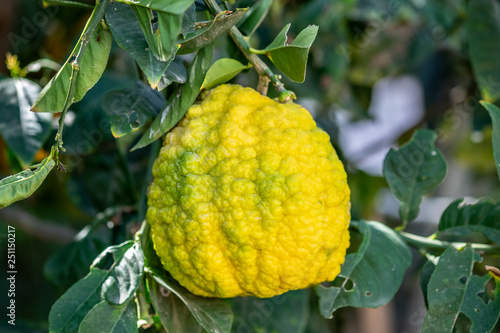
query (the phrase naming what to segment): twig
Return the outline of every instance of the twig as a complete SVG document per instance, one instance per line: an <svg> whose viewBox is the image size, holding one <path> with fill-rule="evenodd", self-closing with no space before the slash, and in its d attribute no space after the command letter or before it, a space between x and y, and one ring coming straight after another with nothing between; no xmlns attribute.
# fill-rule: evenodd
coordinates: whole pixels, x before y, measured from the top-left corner
<svg viewBox="0 0 500 333"><path fill-rule="evenodd" d="M84 52L98 25L104 17L106 7L109 3L110 0L96 0L96 4L91 16L84 30L84 32L81 38L81 45L77 54L71 54L71 57L75 56L75 59L71 63L72 72L71 73L69 87L65 102L59 121L58 131L55 138L55 146L57 150L56 155L56 160L59 165L59 160L58 155L59 151L64 152L62 137L65 117L69 108L75 102L75 89L79 71L80 62L83 56Z"/></svg>
<svg viewBox="0 0 500 333"><path fill-rule="evenodd" d="M268 77L279 94L279 98L280 102L285 102L296 99L294 92L286 89L280 79L279 75L274 74L268 66L255 54L251 52L251 48L247 40L237 28L233 26L229 31L230 35L240 50L253 66L259 75ZM214 15L219 14L222 10L217 3L216 0L204 0Z"/></svg>
<svg viewBox="0 0 500 333"><path fill-rule="evenodd" d="M450 246L460 249L468 245L474 250L486 253L493 253L500 254L500 247L495 245L475 243L455 242L451 242L434 239L431 239L402 231L399 231L399 233L406 243L415 247L419 249L438 250L444 250Z"/></svg>

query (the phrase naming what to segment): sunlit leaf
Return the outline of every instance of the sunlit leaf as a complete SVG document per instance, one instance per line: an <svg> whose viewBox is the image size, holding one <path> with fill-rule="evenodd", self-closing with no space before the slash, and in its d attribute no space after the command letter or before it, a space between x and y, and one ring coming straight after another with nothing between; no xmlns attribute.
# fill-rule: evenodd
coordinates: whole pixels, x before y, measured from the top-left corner
<svg viewBox="0 0 500 333"><path fill-rule="evenodd" d="M55 162L53 159L53 153L50 156L43 160L40 164L14 175L9 176L0 180L0 208L6 207L15 202L26 198L32 195L43 182L54 166Z"/></svg>
<svg viewBox="0 0 500 333"><path fill-rule="evenodd" d="M205 77L204 81L202 85L202 89L210 89L216 86L226 82L230 80L243 70L251 67L242 64L238 61L230 58L223 58L216 61L208 70Z"/></svg>
<svg viewBox="0 0 500 333"><path fill-rule="evenodd" d="M88 90L95 85L102 75L106 67L111 47L112 37L111 32L99 24L93 35L90 39L79 64L79 70L75 86L74 103L78 102L84 97ZM32 107L32 111L43 112L52 112L54 113L63 111L66 100L68 95L72 70L71 62L82 46L82 37L81 37L74 49L71 56L67 59L65 64L43 89L35 101ZM89 22L96 18L90 17Z"/></svg>
<svg viewBox="0 0 500 333"><path fill-rule="evenodd" d="M301 31L293 41L289 44L287 44L287 34L291 24L287 24L282 30L271 44L264 49L267 55L276 67L293 81L302 82L305 80L307 61L310 48L315 39L318 32L318 27L314 25L308 27Z"/></svg>

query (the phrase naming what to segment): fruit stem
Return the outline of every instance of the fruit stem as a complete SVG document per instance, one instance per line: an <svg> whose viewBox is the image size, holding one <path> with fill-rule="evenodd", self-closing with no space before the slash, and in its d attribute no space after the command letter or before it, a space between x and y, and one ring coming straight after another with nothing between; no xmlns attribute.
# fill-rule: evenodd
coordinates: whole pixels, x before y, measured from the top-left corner
<svg viewBox="0 0 500 333"><path fill-rule="evenodd" d="M287 102L297 98L294 92L286 89L280 80L280 76L273 73L269 67L254 53L252 53L253 48L250 47L248 41L238 29L237 27L233 26L228 32L240 50L253 66L259 75L262 76L268 77L278 93L280 102ZM206 4L214 15L219 14L222 10L217 3L216 0L204 0Z"/></svg>
<svg viewBox="0 0 500 333"><path fill-rule="evenodd" d="M59 165L59 151L64 152L62 136L63 134L64 123L67 112L69 108L75 101L75 89L79 71L80 62L83 56L84 52L98 25L104 17L105 10L110 0L96 0L96 4L92 13L88 21L81 38L81 45L76 55L74 52L69 57L75 57L71 64L72 73L71 73L68 91L63 109L59 121L58 131L55 137L56 161Z"/></svg>

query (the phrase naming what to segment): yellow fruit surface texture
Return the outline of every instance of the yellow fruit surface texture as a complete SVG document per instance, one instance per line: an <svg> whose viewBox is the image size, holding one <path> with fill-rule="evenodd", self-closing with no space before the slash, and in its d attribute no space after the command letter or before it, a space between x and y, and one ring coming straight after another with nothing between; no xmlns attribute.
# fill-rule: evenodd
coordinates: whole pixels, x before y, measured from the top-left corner
<svg viewBox="0 0 500 333"><path fill-rule="evenodd" d="M201 103L193 105L182 120L167 135L163 146L153 168L154 179L149 189L147 219L150 224L155 249L165 268L178 282L194 294L211 297L225 297L243 296L270 297L333 279L337 276L349 245L350 193L344 169L326 133L317 127L309 112L297 104L281 104L249 88L226 84L204 93Z"/></svg>

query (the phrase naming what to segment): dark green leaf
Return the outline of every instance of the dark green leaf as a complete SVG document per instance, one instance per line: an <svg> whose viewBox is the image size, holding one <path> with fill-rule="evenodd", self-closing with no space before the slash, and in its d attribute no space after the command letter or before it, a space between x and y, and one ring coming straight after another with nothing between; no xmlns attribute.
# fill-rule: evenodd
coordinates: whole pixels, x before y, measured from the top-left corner
<svg viewBox="0 0 500 333"><path fill-rule="evenodd" d="M153 89L157 88L163 74L169 65L170 61L161 61L156 58L149 47L135 14L132 8L127 5L119 3L115 1L106 8L106 21L115 39L119 46L129 53L131 57L135 59L137 63L146 76L150 85Z"/></svg>
<svg viewBox="0 0 500 333"><path fill-rule="evenodd" d="M97 232L89 233L89 227L86 227L76 236L74 241L64 247L52 255L47 261L44 266L44 275L53 285L61 288L66 289L89 273L90 266L95 258L106 248L109 236L109 229L105 228L107 232L101 233Z"/></svg>
<svg viewBox="0 0 500 333"><path fill-rule="evenodd" d="M500 96L500 60L497 55L497 51L500 47L500 41L498 37L500 34L500 4L495 0L476 0L474 1L469 1L465 25L467 33L467 41L469 48L470 57L474 74L482 95L485 100L489 102L494 102L498 100Z"/></svg>
<svg viewBox="0 0 500 333"><path fill-rule="evenodd" d="M150 293L152 304L157 313L162 324L167 332L167 333L184 332L201 333L202 328L185 304L174 294L167 289L163 287L153 280L150 280L151 284Z"/></svg>
<svg viewBox="0 0 500 333"><path fill-rule="evenodd" d="M169 65L166 71L161 77L160 81L158 85L159 92L174 82L182 84L186 82L187 78L187 71L183 64L181 59L175 58Z"/></svg>
<svg viewBox="0 0 500 333"><path fill-rule="evenodd" d="M188 70L188 81L176 92L170 97L165 108L156 118L137 144L131 149L133 150L141 148L156 140L171 129L185 114L194 102L200 91L203 80L212 60L213 52L213 43L198 51Z"/></svg>
<svg viewBox="0 0 500 333"><path fill-rule="evenodd" d="M424 265L422 269L420 284L423 295L426 308L428 308L428 303L427 294L428 286L431 276L435 269L435 264L431 261L427 261Z"/></svg>
<svg viewBox="0 0 500 333"><path fill-rule="evenodd" d="M225 11L218 14L212 21L200 23L197 23L195 31L187 35L185 40L181 41L181 47L178 52L180 54L185 54L194 52L213 42L214 39L231 28L240 21L246 12L246 9L237 9L235 12Z"/></svg>
<svg viewBox="0 0 500 333"><path fill-rule="evenodd" d="M31 164L36 154L46 140L51 131L52 115L48 114L38 114L30 111L30 107L41 90L39 86L31 81L23 78L13 78L0 81L0 108L2 111L2 117L0 120L0 134L3 138L9 147L13 151L22 167L26 167Z"/></svg>
<svg viewBox="0 0 500 333"><path fill-rule="evenodd" d="M81 322L86 315L95 305L101 301L101 285L106 279L108 275L106 271L98 269L93 269L86 277L75 284L62 295L51 308L49 316L49 331L53 333L58 333L75 332L78 328Z"/></svg>
<svg viewBox="0 0 500 333"><path fill-rule="evenodd" d="M78 333L133 333L138 332L137 323L137 316L135 301L130 301L126 304L122 306L114 306L103 300L90 310L81 323L79 329Z"/></svg>
<svg viewBox="0 0 500 333"><path fill-rule="evenodd" d="M480 261L481 257L469 247L460 251L450 246L441 256L429 282L427 294L429 307L421 332L452 332L458 316L461 312L468 317L472 323L471 332L490 332L497 321L500 310L500 299L489 299L485 301L481 294L485 294L485 285L489 278L488 274L482 278L472 274L472 269L475 261Z"/></svg>
<svg viewBox="0 0 500 333"><path fill-rule="evenodd" d="M123 304L132 297L139 286L142 276L144 268L144 255L138 243L133 243L135 244L125 252L119 261L115 259L116 265L110 270L110 274L104 283L102 291L105 299L112 304L119 305Z"/></svg>
<svg viewBox="0 0 500 333"><path fill-rule="evenodd" d="M115 137L119 137L130 133L140 128L150 119L158 114L162 109L166 102L163 96L140 81L137 81L134 87L110 92L103 97L102 104L103 109L110 118L111 130Z"/></svg>
<svg viewBox="0 0 500 333"><path fill-rule="evenodd" d="M148 271L157 283L171 292L181 299L203 328L209 332L214 333L230 332L233 317L231 309L223 300L215 298L207 298L194 295L178 284L174 279L167 275L149 269Z"/></svg>
<svg viewBox="0 0 500 333"><path fill-rule="evenodd" d="M269 58L277 68L292 80L298 82L304 82L306 73L306 69L309 50L318 32L318 26L312 25L301 31L293 41L289 44L287 44L287 34L290 24L287 24L282 30L271 44L264 50Z"/></svg>
<svg viewBox="0 0 500 333"><path fill-rule="evenodd" d="M458 199L450 204L446 209L442 215L438 227L438 236L453 236L455 241L460 237L465 237L470 235L475 232L479 232L492 241L500 245L500 204L496 204L486 199L484 199L475 204L464 204L463 199Z"/></svg>
<svg viewBox="0 0 500 333"><path fill-rule="evenodd" d="M302 290L290 291L284 294L272 298L264 299L252 297L238 297L231 300L232 307L235 320L232 328L232 332L288 333L301 333L305 331L309 314L309 289Z"/></svg>
<svg viewBox="0 0 500 333"><path fill-rule="evenodd" d="M184 38L185 38L187 34L193 31L195 26L196 20L196 5L194 2L186 11L184 14L182 22L181 33Z"/></svg>
<svg viewBox="0 0 500 333"><path fill-rule="evenodd" d="M57 5L55 6L70 6L86 8L90 8L90 9L94 8L94 1L90 0L42 0L44 7Z"/></svg>
<svg viewBox="0 0 500 333"><path fill-rule="evenodd" d="M270 7L273 2L272 0L261 0L251 6L243 18L238 24L238 28L243 34L250 37L261 24L269 11Z"/></svg>
<svg viewBox="0 0 500 333"><path fill-rule="evenodd" d="M436 134L429 130L417 130L411 140L411 141L404 145L398 150L391 149L385 157L383 168L384 176L387 181L391 191L401 203L399 213L404 225L408 222L416 218L419 212L419 208L423 195L428 193L435 189L442 181L446 174L446 162L438 149L434 145L436 138Z"/></svg>
<svg viewBox="0 0 500 333"><path fill-rule="evenodd" d="M205 77L204 81L202 85L202 89L210 89L216 86L226 82L233 78L243 70L248 68L251 66L246 66L242 64L238 61L230 58L224 58L216 61L208 70Z"/></svg>
<svg viewBox="0 0 500 333"><path fill-rule="evenodd" d="M88 90L95 85L102 75L106 67L111 47L112 37L111 32L99 24L93 35L90 39L81 59L75 88L74 103L78 102L84 97ZM35 101L32 107L32 111L43 112L59 112L63 111L69 89L72 72L71 62L80 49L82 44L82 37L81 36L71 55L66 61L62 68L58 72L43 89ZM91 17L89 21L95 18Z"/></svg>
<svg viewBox="0 0 500 333"><path fill-rule="evenodd" d="M490 103L486 102L480 102L486 109L489 113L492 120L493 131L492 132L492 139L493 151L497 173L500 180L500 109L496 106Z"/></svg>
<svg viewBox="0 0 500 333"><path fill-rule="evenodd" d="M14 175L9 176L0 180L0 209L6 207L15 202L26 198L32 195L43 182L54 166L56 162L52 159L53 153L45 159L39 164L31 168Z"/></svg>
<svg viewBox="0 0 500 333"><path fill-rule="evenodd" d="M334 311L339 308L347 306L375 308L385 304L391 300L401 284L404 273L411 263L411 253L408 247L395 231L378 222L367 222L359 221L358 229L363 236L363 241L357 252L347 255L339 275L333 283L340 286L326 287L318 284L315 288L319 297L321 314L326 318L331 318Z"/></svg>
<svg viewBox="0 0 500 333"><path fill-rule="evenodd" d="M155 17L151 10L145 7L137 6L131 6L136 15L141 29L144 35L148 45L154 56L159 60L165 62L172 60L178 48L176 41L181 29L183 16L164 12L157 12Z"/></svg>
<svg viewBox="0 0 500 333"><path fill-rule="evenodd" d="M120 0L117 2L127 3L125 4L141 6L160 12L165 12L170 13L176 15L182 15L194 2L194 0Z"/></svg>

